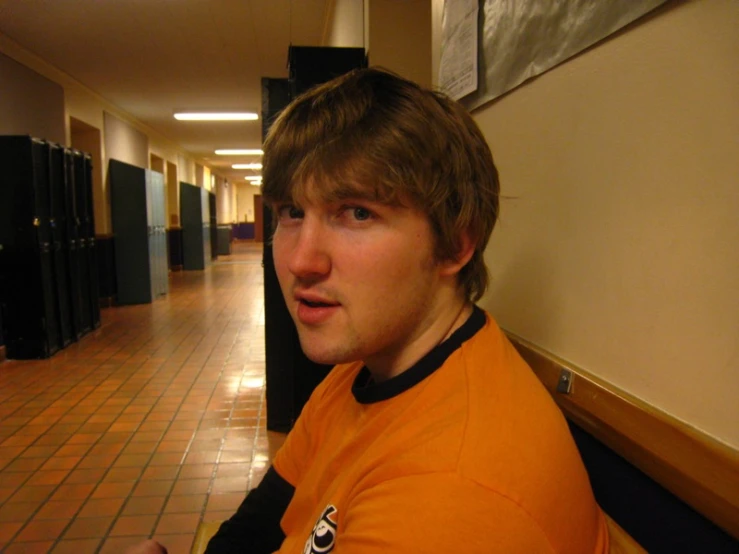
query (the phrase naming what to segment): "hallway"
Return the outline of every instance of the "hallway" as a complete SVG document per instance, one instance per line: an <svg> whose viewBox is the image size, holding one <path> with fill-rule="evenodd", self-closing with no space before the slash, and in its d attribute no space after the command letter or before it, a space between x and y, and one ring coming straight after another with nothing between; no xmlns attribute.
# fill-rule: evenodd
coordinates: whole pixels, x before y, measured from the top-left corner
<svg viewBox="0 0 739 554"><path fill-rule="evenodd" d="M235 243L232 256L223 256L206 271L170 273L170 293L152 304L103 309L101 328L47 360L3 362L0 366L0 550L7 553L114 553L151 535L168 547L170 554L188 554L199 521L224 520L237 508L247 490L257 485L285 435L266 431L264 396L265 375L263 282L260 243Z"/></svg>

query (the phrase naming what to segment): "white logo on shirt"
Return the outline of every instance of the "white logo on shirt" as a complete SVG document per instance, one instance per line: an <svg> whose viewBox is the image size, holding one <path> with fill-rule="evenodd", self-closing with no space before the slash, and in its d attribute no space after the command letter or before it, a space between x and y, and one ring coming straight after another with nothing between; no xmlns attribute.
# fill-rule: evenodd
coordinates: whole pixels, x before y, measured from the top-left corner
<svg viewBox="0 0 739 554"><path fill-rule="evenodd" d="M337 524L337 510L335 506L329 504L325 509L321 516L315 525L311 534L306 541L304 548L304 554L323 554L331 552L334 546Z"/></svg>

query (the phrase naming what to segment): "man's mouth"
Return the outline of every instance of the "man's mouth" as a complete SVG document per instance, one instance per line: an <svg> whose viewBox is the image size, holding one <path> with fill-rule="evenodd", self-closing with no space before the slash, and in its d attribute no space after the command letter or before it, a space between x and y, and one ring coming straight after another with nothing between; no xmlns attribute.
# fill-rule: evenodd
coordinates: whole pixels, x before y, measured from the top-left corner
<svg viewBox="0 0 739 554"><path fill-rule="evenodd" d="M336 310L341 304L331 299L312 294L304 294L299 293L294 297L298 301L296 317L303 325L319 325L329 320L336 312Z"/></svg>
<svg viewBox="0 0 739 554"><path fill-rule="evenodd" d="M306 299L300 299L300 302L303 304L313 308L324 307L332 307L338 305L325 302L317 301L310 301Z"/></svg>
<svg viewBox="0 0 739 554"><path fill-rule="evenodd" d="M320 294L305 292L299 292L295 294L295 299L302 305L312 308L326 308L339 306L341 303Z"/></svg>

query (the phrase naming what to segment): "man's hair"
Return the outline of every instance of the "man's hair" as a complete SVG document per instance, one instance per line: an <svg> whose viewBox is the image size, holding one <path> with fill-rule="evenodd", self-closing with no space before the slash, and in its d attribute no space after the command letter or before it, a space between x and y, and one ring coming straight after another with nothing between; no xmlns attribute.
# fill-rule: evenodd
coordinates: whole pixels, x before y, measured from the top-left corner
<svg viewBox="0 0 739 554"><path fill-rule="evenodd" d="M275 121L264 144L263 173L263 196L271 204L289 202L299 205L309 199L331 202L357 197L385 203L407 205L428 215L435 241L436 261L457 259L462 245L462 234L467 232L475 248L473 255L457 277L469 300L478 301L489 283L483 254L498 215L499 181L491 152L480 130L465 109L442 93L431 91L386 70L370 68L353 71L308 91L294 100Z"/></svg>

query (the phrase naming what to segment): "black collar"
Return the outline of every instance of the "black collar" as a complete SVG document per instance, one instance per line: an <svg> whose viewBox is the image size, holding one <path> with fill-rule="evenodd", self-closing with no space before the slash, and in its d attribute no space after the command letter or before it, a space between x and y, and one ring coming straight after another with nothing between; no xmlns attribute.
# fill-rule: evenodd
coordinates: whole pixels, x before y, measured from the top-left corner
<svg viewBox="0 0 739 554"><path fill-rule="evenodd" d="M446 340L431 350L412 366L398 375L380 383L374 383L370 372L367 367L363 366L357 375L352 386L352 392L356 400L363 405L390 399L404 392L428 377L442 365L452 353L473 336L483 327L486 321L486 313L477 306L473 306L473 311L465 323L461 326Z"/></svg>

